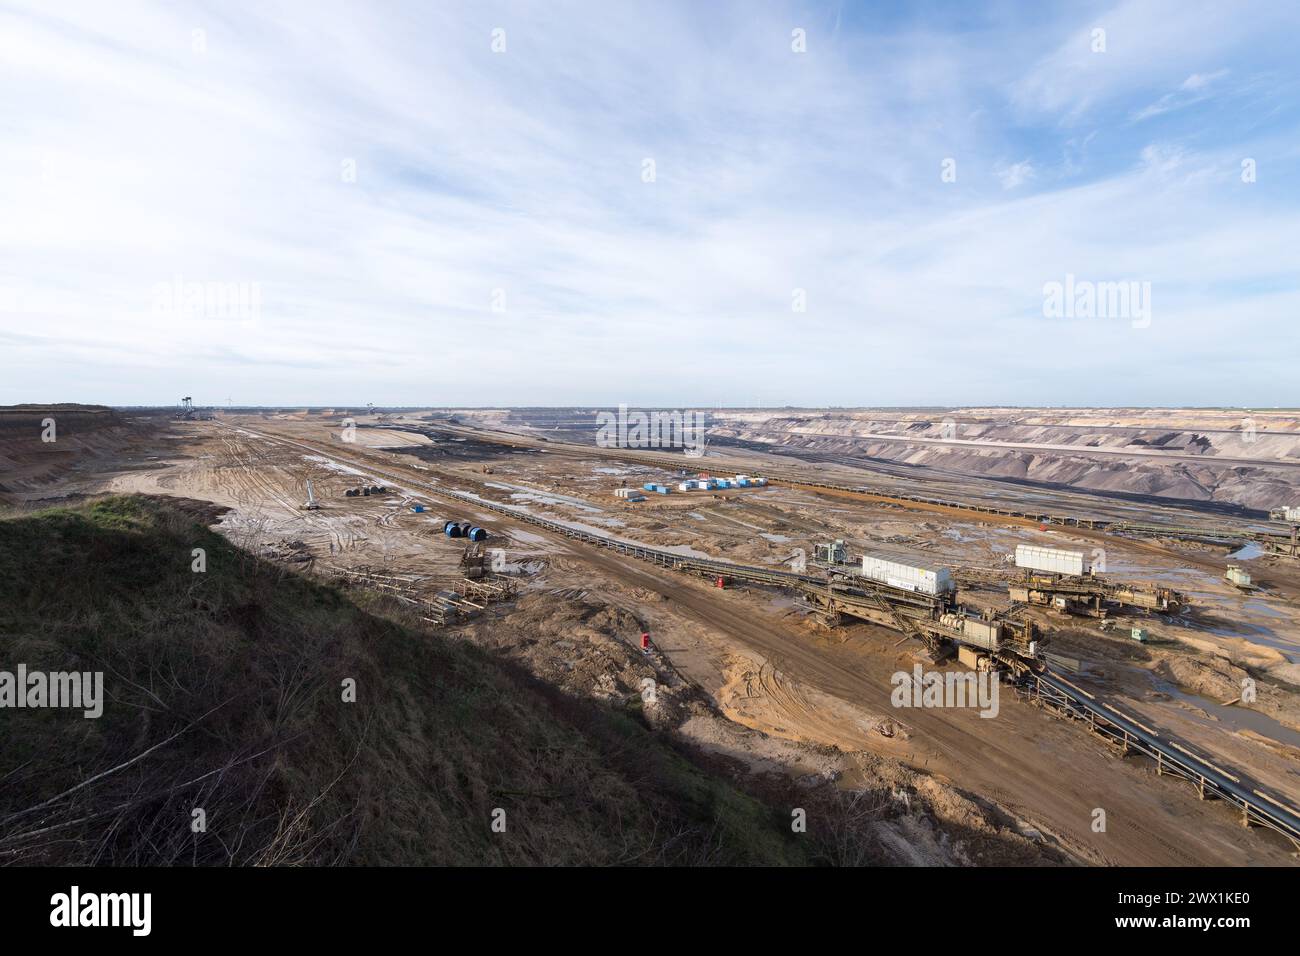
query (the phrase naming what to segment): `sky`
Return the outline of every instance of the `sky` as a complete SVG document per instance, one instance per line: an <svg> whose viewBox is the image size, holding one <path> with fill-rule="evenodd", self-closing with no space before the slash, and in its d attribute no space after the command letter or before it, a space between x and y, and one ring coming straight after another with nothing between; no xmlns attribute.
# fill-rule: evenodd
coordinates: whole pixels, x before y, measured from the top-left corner
<svg viewBox="0 0 1300 956"><path fill-rule="evenodd" d="M967 3L337 2L0 2L0 403L74 401L111 404L300 405L878 406L882 405L1300 405L1300 5L1290 2Z"/></svg>

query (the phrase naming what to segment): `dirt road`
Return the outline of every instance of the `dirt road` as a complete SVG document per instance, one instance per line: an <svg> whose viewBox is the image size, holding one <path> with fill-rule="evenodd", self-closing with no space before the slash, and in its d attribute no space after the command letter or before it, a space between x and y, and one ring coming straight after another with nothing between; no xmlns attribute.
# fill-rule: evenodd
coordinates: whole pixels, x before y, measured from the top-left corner
<svg viewBox="0 0 1300 956"><path fill-rule="evenodd" d="M524 435L491 432L459 425L449 426L439 424L438 429L508 446L534 448L551 454L579 458L603 457L619 461L636 462L657 456L624 449L608 449L595 446L580 448L563 443L550 442ZM1224 563L1222 556L1213 552L1202 553L1190 548L1175 548L1159 541L1112 534L1103 530L1071 526L1068 533L1103 544L1119 543L1128 548L1176 559L1221 574ZM923 502L902 502L884 495L843 489L815 488L812 493L826 498L879 503L901 507L908 511L969 519L972 513L965 509ZM1300 571L1278 569L1258 570L1256 577L1259 583L1275 588L1288 599L1300 599ZM1038 526L1038 521L995 513L977 512L979 521L1011 527L1033 528ZM844 481L851 483L861 477L860 469L844 470L833 465L825 474L810 472L806 480ZM1084 514L1097 503L1064 492L1057 506L1066 514L1074 507ZM761 462L768 456L743 455L729 463L731 467L763 473ZM1205 516L1186 513L1175 507L1161 507L1170 519L1193 524ZM713 467L721 467L716 459L699 460ZM790 462L776 462L777 466L789 468Z"/></svg>
<svg viewBox="0 0 1300 956"><path fill-rule="evenodd" d="M1244 830L1225 807L1200 802L1188 786L1155 775L1154 767L1135 758L1120 761L1099 739L1003 692L999 717L983 720L972 710L944 709L895 710L890 702L891 674L912 666L905 649L894 649L895 636L882 632L840 644L818 640L747 605L745 596L712 590L677 574L564 540L574 559L609 579L665 596L674 610L770 661L788 682L804 685L873 715L887 714L905 724L912 732L910 762L966 790L986 796L1084 860L1119 865L1219 865L1282 864L1291 859L1281 838ZM356 468L367 464L406 477L413 486L437 495L428 475L392 461L373 459L365 449L342 450L307 442L310 452ZM539 528L494 514L493 521L505 531L536 536ZM1097 809L1105 812L1106 832L1093 832ZM302 443L301 437L276 436L280 439Z"/></svg>

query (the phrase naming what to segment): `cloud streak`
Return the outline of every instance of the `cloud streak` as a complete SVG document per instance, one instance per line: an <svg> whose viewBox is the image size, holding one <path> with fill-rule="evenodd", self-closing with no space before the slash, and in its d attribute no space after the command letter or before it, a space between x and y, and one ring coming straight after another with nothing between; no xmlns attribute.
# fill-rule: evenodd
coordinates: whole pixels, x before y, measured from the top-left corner
<svg viewBox="0 0 1300 956"><path fill-rule="evenodd" d="M1080 17L1070 5L1027 20L891 14L821 8L562 5L271 4L20 5L0 15L0 101L10 174L0 180L0 331L8 335L0 400L169 401L182 394L253 403L684 404L1286 403L1295 350L1297 211L1295 114L1261 98L1256 121L1206 139L1222 71L1267 76L1284 89L1294 70L1273 41L1282 14L1261 5L1257 16L1119 5ZM1043 319L1042 284L1065 276L1151 281L1155 314L1150 329ZM257 285L257 315L195 315L156 307L156 288L176 282ZM1093 62L1085 44L1091 24L1106 23L1108 51ZM1262 170L1250 185L1239 174L1246 156ZM791 51L794 29L806 30L807 53ZM505 30L506 52L492 52L494 29Z"/></svg>

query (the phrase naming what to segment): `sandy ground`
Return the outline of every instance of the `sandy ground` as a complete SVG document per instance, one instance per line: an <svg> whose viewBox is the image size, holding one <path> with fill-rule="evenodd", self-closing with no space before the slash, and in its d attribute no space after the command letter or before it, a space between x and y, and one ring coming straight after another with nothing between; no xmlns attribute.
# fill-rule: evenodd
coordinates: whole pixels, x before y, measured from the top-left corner
<svg viewBox="0 0 1300 956"><path fill-rule="evenodd" d="M121 461L101 461L97 480L78 474L74 492L137 491L206 499L231 507L220 527L239 542L322 571L340 568L381 569L430 594L458 581L463 544L440 534L444 518L474 520L494 533L489 545L521 583L521 598L464 626L465 636L487 643L506 640L516 613L552 637L537 644L529 663L553 679L597 696L625 694L645 677L623 659L643 628L655 635L654 680L698 689L715 710L685 708L674 717L680 732L700 746L750 767L844 781L919 770L939 805L960 817L969 794L995 805L1016 833L1084 862L1143 865L1280 863L1295 860L1284 840L1240 827L1234 815L1134 758L1119 760L1103 742L1004 690L999 717L987 720L966 709L897 709L890 704L891 675L912 666L911 648L891 632L863 625L831 631L788 595L756 589L719 591L704 582L589 548L488 511L440 500L427 489L442 484L607 534L744 563L782 565L828 538L844 538L855 549L947 566L996 567L1017 542L1094 547L1095 538L948 517L776 488L658 498L634 506L613 497L614 488L670 477L659 469L592 456L585 459L365 427L374 421L361 418L356 442L341 442L338 421L299 416L174 425L153 456L132 447ZM1295 688L1300 641L1292 568L1271 568L1278 584L1245 596L1221 582L1223 555L1200 551L1184 554L1108 539L1107 569L1116 578L1167 582L1194 597L1194 610L1179 616L1117 615L1118 634L1139 623L1154 635L1147 646L1102 633L1091 619L1041 619L1063 634L1056 646L1084 663L1079 679L1300 805L1300 721ZM367 462L411 479L370 498L347 498L342 492L365 482ZM1259 681L1261 700L1250 708L1221 706L1247 672ZM309 478L323 510L302 511ZM1096 808L1107 810L1108 832L1091 831ZM993 588L971 594L971 601L1006 602ZM572 638L588 631L623 643L617 655L604 640ZM258 433L310 442L316 451L286 445ZM582 620L571 619L575 607L595 609Z"/></svg>
<svg viewBox="0 0 1300 956"><path fill-rule="evenodd" d="M1293 409L1245 413L1239 410L993 409L958 409L907 413L897 411L813 412L805 414L715 412L711 434L747 441L773 442L823 453L846 453L972 476L1011 478L1032 484L1066 486L1263 508L1295 500L1300 490L1300 426Z"/></svg>

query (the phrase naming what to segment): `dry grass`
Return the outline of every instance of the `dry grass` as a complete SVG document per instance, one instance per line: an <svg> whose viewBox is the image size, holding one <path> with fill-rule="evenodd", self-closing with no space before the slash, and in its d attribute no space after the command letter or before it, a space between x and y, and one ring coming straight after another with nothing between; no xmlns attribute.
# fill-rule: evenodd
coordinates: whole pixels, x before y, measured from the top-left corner
<svg viewBox="0 0 1300 956"><path fill-rule="evenodd" d="M0 862L28 864L205 865L454 864L785 864L827 859L790 834L787 817L694 763L632 716L565 696L489 654L360 607L345 595L256 558L206 529L202 506L130 496L0 520L0 578L7 592L0 606L0 669L104 671L106 704L98 721L67 710L6 710L0 760ZM192 548L207 550L207 573L191 572ZM342 681L356 680L357 703L342 702ZM506 810L506 833L492 832L492 813ZM206 832L191 828L195 809L206 812Z"/></svg>

